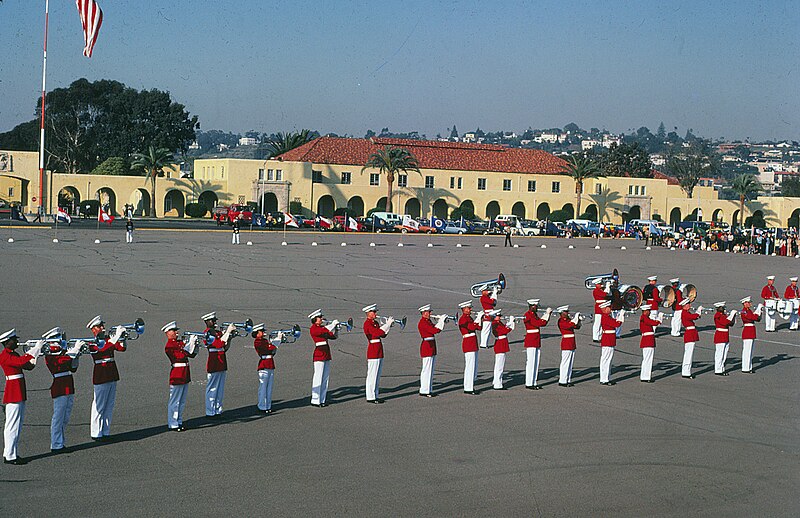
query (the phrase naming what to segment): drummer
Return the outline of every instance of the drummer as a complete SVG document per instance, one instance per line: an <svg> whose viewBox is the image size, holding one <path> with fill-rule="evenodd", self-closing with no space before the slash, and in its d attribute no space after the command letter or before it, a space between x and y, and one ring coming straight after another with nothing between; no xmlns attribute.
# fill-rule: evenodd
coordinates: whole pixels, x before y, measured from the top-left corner
<svg viewBox="0 0 800 518"><path fill-rule="evenodd" d="M767 284L762 288L761 295L766 309L765 316L765 327L767 332L774 332L776 327L776 318L777 303L780 298L777 290L774 286L775 275L767 276Z"/></svg>
<svg viewBox="0 0 800 518"><path fill-rule="evenodd" d="M784 297L787 305L786 309L789 313L790 325L790 330L797 330L800 323L798 312L800 308L800 288L797 287L798 277L790 277L790 285L785 289ZM791 307L788 306L791 301Z"/></svg>

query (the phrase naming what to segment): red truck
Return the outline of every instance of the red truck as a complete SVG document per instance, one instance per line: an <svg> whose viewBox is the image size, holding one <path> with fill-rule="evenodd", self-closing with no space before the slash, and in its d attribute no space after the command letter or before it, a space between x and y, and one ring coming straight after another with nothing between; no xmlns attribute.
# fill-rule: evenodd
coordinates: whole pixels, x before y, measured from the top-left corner
<svg viewBox="0 0 800 518"><path fill-rule="evenodd" d="M217 221L218 226L225 224L231 224L237 218L241 217L241 221L248 224L252 221L253 214L252 210L246 205L234 204L230 206L218 206L213 209L212 218Z"/></svg>

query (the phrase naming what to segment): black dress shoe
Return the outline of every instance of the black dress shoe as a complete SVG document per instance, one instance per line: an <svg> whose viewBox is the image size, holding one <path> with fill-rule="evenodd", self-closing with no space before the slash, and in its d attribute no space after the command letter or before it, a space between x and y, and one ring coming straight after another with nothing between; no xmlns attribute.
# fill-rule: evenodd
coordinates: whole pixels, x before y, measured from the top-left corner
<svg viewBox="0 0 800 518"><path fill-rule="evenodd" d="M749 370L747 371L742 371L742 373L753 374L756 372L753 370Z"/></svg>
<svg viewBox="0 0 800 518"><path fill-rule="evenodd" d="M508 390L505 388L507 387L494 388L493 386L493 390L502 391Z"/></svg>
<svg viewBox="0 0 800 518"><path fill-rule="evenodd" d="M564 387L568 387L571 385L567 383L558 383L559 386Z"/></svg>
<svg viewBox="0 0 800 518"><path fill-rule="evenodd" d="M574 387L574 383L570 382L567 385L567 387Z"/></svg>
<svg viewBox="0 0 800 518"><path fill-rule="evenodd" d="M541 390L542 388L542 386L538 385L534 385L533 388L535 390Z"/></svg>
<svg viewBox="0 0 800 518"><path fill-rule="evenodd" d="M532 385L530 386L526 385L525 388L531 390L536 390L537 388L537 387Z"/></svg>
<svg viewBox="0 0 800 518"><path fill-rule="evenodd" d="M102 437L91 437L91 440L97 442L101 442L105 439Z"/></svg>
<svg viewBox="0 0 800 518"><path fill-rule="evenodd" d="M268 409L263 412L266 412L264 413L268 415L274 412L273 411L272 409Z"/></svg>
<svg viewBox="0 0 800 518"><path fill-rule="evenodd" d="M4 458L4 464L19 465L23 465L27 464L27 461L21 457L19 457L13 460L9 460Z"/></svg>
<svg viewBox="0 0 800 518"><path fill-rule="evenodd" d="M474 391L464 391L465 394L470 395L476 395L480 394L478 392L473 390Z"/></svg>
<svg viewBox="0 0 800 518"><path fill-rule="evenodd" d="M379 399L374 399L376 400L367 400L368 403L376 404L380 404L384 403L384 401Z"/></svg>
<svg viewBox="0 0 800 518"><path fill-rule="evenodd" d="M693 379L695 378L694 375L684 376L682 375L683 378L688 379Z"/></svg>

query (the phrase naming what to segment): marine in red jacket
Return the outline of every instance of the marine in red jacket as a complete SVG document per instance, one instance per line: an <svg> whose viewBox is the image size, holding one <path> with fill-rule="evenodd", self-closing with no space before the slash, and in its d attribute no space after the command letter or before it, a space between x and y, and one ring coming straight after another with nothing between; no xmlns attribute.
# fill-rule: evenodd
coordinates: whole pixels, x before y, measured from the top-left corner
<svg viewBox="0 0 800 518"><path fill-rule="evenodd" d="M619 320L611 316L611 302L608 301L601 304L602 313L601 320L602 333L601 344L600 375L600 382L604 385L612 385L615 383L610 380L611 366L614 349L616 345L616 331L622 324L624 320L624 312Z"/></svg>
<svg viewBox="0 0 800 518"><path fill-rule="evenodd" d="M35 366L36 358L41 352L44 346L44 340L38 343L26 354L21 355L16 352L19 342L14 328L0 335L0 342L4 348L0 352L0 364L5 376L5 389L2 402L5 406L4 444L3 458L5 464L23 464L27 462L17 455L17 446L23 422L26 397L26 385L23 370L32 370Z"/></svg>
<svg viewBox="0 0 800 518"><path fill-rule="evenodd" d="M492 332L495 337L494 349L495 359L493 386L494 390L503 390L503 377L506 355L510 351L508 335L514 328L514 322L513 317L509 317L508 323L503 323L501 310L495 309L492 313L493 318L492 325Z"/></svg>
<svg viewBox="0 0 800 518"><path fill-rule="evenodd" d="M184 432L183 421L183 416L189 384L191 379L189 359L197 356L197 343L200 338L196 335L191 335L188 344L179 338L177 333L179 329L176 322L173 321L164 325L162 329L167 339L165 346L165 353L170 362L168 412L168 429L172 431Z"/></svg>
<svg viewBox="0 0 800 518"><path fill-rule="evenodd" d="M487 314L495 308L497 301L497 286L491 292L486 289L482 290L482 294L479 300L483 313L482 326L479 344L481 348L485 348L489 347L489 338L491 334L492 318Z"/></svg>
<svg viewBox="0 0 800 518"><path fill-rule="evenodd" d="M421 315L418 325L418 330L421 338L420 351L420 355L422 359L422 365L420 377L420 395L426 397L432 397L436 396L432 392L432 382L436 355L437 351L435 337L444 327L446 319L446 315L438 315L436 325L431 321L431 306L426 304L417 309Z"/></svg>
<svg viewBox="0 0 800 518"><path fill-rule="evenodd" d="M798 278L796 277L790 277L790 284L786 289L784 293L784 299L788 301L793 300L795 305L789 316L790 324L789 330L797 330L800 325L800 318L797 317L800 315L800 304L797 304L797 299L800 299L800 287L797 286Z"/></svg>
<svg viewBox="0 0 800 518"><path fill-rule="evenodd" d="M735 321L736 311L732 310L729 314L725 315L725 302L718 302L714 304L716 311L714 316L715 332L714 336L715 350L715 375L724 376L728 375L724 367L729 347L730 336L729 329Z"/></svg>
<svg viewBox="0 0 800 518"><path fill-rule="evenodd" d="M236 334L236 327L231 322L223 333L217 327L217 317L215 312L211 312L201 317L206 326L204 342L207 348L208 355L206 367L207 377L205 398L206 402L206 416L212 418L222 414L227 373L227 362L226 353L231 344L231 340Z"/></svg>
<svg viewBox="0 0 800 518"><path fill-rule="evenodd" d="M643 305L641 308L641 314L639 323L641 336L640 343L640 347L642 350L642 361L640 373L640 382L652 383L652 367L654 355L655 341L655 330L657 326L661 324L662 320L650 317L651 309Z"/></svg>
<svg viewBox="0 0 800 518"><path fill-rule="evenodd" d="M91 438L96 441L105 440L110 434L110 427L115 405L116 385L120 378L116 363L115 352L126 352L126 347L122 339L125 329L120 326L116 327L110 336L106 333L105 324L101 316L97 315L86 325L93 333L95 339L88 347L94 362L93 379L93 386L94 396L91 415Z"/></svg>
<svg viewBox="0 0 800 518"><path fill-rule="evenodd" d="M276 344L280 344L283 338L279 331L272 342L265 333L265 324L261 323L253 326L251 333L254 340L254 349L259 358L257 365L257 374L259 382L259 386L257 396L257 408L267 414L273 413L271 409L275 366L274 358L278 348Z"/></svg>
<svg viewBox="0 0 800 518"><path fill-rule="evenodd" d="M67 343L62 330L58 327L52 329L42 336L50 345L49 354L45 356L46 365L53 378L50 390L53 401L53 415L51 421L51 452L57 453L65 448L65 438L66 430L71 414L74 402L75 387L73 377L73 373L77 371L78 365L78 355L83 343L78 343L69 350L66 349Z"/></svg>
<svg viewBox="0 0 800 518"><path fill-rule="evenodd" d="M777 303L780 298L780 296L774 285L775 275L771 275L767 277L767 284L761 289L761 296L764 302L766 308L765 317L765 330L768 332L774 332L776 329L776 317Z"/></svg>
<svg viewBox="0 0 800 518"><path fill-rule="evenodd" d="M764 306L759 306L754 312L752 309L750 296L741 300L743 307L741 313L741 317L743 324L742 339L743 343L742 360L742 372L752 374L754 373L752 365L753 344L756 337L756 327L755 323L761 320L761 313Z"/></svg>
<svg viewBox="0 0 800 518"><path fill-rule="evenodd" d="M362 308L366 316L363 328L367 341L367 373L365 386L365 390L367 402L375 404L380 404L384 402L379 396L380 375L381 375L384 353L382 339L386 337L395 320L392 317L386 318L382 325L378 320L378 309L376 304L371 304Z"/></svg>
<svg viewBox="0 0 800 518"><path fill-rule="evenodd" d="M602 334L601 321L602 312L600 306L600 304L610 299L610 296L603 287L603 282L597 281L593 290L594 312L594 317L592 331L592 340L595 342L600 342Z"/></svg>
<svg viewBox="0 0 800 518"><path fill-rule="evenodd" d="M693 353L695 345L699 340L699 334L696 328L696 320L699 319L702 312L702 306L699 307L696 313L691 310L691 304L688 298L681 300L681 322L685 330L683 335L684 341L684 354L682 364L682 377L686 378L693 379L692 371Z"/></svg>
<svg viewBox="0 0 800 518"><path fill-rule="evenodd" d="M337 319L326 326L324 322L324 316L320 308L308 315L311 322L309 333L314 344L313 360L314 372L312 380L311 406L325 407L329 380L331 353L329 341L337 339L339 323Z"/></svg>
<svg viewBox="0 0 800 518"><path fill-rule="evenodd" d="M561 359L559 373L559 386L569 387L573 386L571 379L572 369L574 361L574 355L576 347L575 331L580 328L581 322L579 314L576 314L574 318L570 318L569 311L569 305L561 306L556 309L560 316L557 324L562 337L560 346L561 348Z"/></svg>
<svg viewBox="0 0 800 518"><path fill-rule="evenodd" d="M474 388L474 384L477 378L478 364L478 356L479 346L476 332L482 328L481 320L472 317L472 301L464 301L458 305L462 313L458 321L458 325L462 338L462 350L465 359L464 382L464 393L472 395L478 395Z"/></svg>
<svg viewBox="0 0 800 518"><path fill-rule="evenodd" d="M644 287L643 292L646 298L645 303L651 311L658 311L660 305L662 301L660 297L659 291L656 285L657 280L657 276L651 276L647 278L648 281L648 285Z"/></svg>

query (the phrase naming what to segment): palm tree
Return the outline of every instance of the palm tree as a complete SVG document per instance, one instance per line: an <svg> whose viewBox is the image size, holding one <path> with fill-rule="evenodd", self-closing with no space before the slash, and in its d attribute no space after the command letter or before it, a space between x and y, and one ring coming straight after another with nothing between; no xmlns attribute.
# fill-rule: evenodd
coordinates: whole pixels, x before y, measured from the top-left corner
<svg viewBox="0 0 800 518"><path fill-rule="evenodd" d="M743 173L736 177L731 184L731 189L739 198L740 205L739 216L739 227L743 226L744 218L745 201L749 198L755 195L761 191L761 187L760 184L753 174ZM736 220L732 223L736 226Z"/></svg>
<svg viewBox="0 0 800 518"><path fill-rule="evenodd" d="M155 202L156 198L156 176L163 176L163 169L177 163L173 154L166 148L156 148L152 145L148 147L147 153L133 153L132 159L131 169L138 170L144 170L146 179L145 182L149 178L151 182L151 200L149 217L156 218Z"/></svg>
<svg viewBox="0 0 800 518"><path fill-rule="evenodd" d="M567 162L563 167L563 171L575 180L576 184L576 206L575 217L579 218L581 214L581 202L583 191L583 184L586 179L596 177L600 175L600 169L598 165L595 161L583 154L573 154L568 158Z"/></svg>
<svg viewBox="0 0 800 518"><path fill-rule="evenodd" d="M377 150L369 156L366 164L362 167L361 172L368 168L373 168L378 169L381 173L385 173L388 185L387 196L386 212L392 212L392 187L397 173L402 172L415 171L421 174L418 161L414 155L406 149L388 145L381 149Z"/></svg>
<svg viewBox="0 0 800 518"><path fill-rule="evenodd" d="M311 133L308 129L303 129L299 132L278 132L276 136L268 140L268 147L270 151L270 158L276 157L302 145L314 139L316 135Z"/></svg>
<svg viewBox="0 0 800 518"><path fill-rule="evenodd" d="M589 196L594 202L597 208L598 219L598 223L602 224L605 218L609 216L609 211L617 211L620 205L615 202L623 197L616 191L612 191L607 187L603 187L599 193L590 195Z"/></svg>

